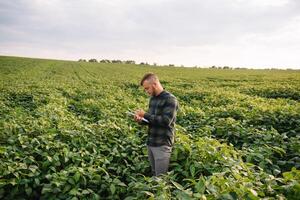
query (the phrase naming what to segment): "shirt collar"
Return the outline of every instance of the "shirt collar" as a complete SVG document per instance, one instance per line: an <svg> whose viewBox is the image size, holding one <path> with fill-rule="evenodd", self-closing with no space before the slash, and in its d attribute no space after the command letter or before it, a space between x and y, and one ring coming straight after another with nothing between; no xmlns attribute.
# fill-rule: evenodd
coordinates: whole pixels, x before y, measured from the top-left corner
<svg viewBox="0 0 300 200"><path fill-rule="evenodd" d="M158 95L154 97L158 97L156 98L163 96L166 92L164 89L159 95Z"/></svg>

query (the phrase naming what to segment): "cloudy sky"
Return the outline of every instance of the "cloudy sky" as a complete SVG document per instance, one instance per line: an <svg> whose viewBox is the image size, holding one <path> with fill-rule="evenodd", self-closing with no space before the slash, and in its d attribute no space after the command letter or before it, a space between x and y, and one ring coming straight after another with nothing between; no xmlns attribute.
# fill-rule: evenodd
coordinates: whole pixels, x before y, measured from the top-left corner
<svg viewBox="0 0 300 200"><path fill-rule="evenodd" d="M189 66L222 66L264 68L295 68L300 69L300 0L126 0L0 0L0 55L10 55L32 57L76 60L83 58L134 60L138 62L145 62L161 64L171 64Z"/></svg>

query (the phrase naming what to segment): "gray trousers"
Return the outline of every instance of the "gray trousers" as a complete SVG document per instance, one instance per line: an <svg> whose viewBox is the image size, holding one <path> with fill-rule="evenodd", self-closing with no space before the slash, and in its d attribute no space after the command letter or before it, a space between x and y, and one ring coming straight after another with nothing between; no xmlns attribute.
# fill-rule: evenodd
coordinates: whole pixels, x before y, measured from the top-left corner
<svg viewBox="0 0 300 200"><path fill-rule="evenodd" d="M172 147L166 146L167 145L156 147L154 147L147 145L148 153L148 158L150 162L152 173L155 176L157 176L161 174L167 173L169 165L170 158L172 149Z"/></svg>

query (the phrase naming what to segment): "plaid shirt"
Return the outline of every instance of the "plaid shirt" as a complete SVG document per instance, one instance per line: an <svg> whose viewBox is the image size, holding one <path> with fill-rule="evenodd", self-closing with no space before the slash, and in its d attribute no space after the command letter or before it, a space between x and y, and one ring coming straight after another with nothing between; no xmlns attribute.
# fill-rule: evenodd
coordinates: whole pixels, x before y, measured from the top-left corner
<svg viewBox="0 0 300 200"><path fill-rule="evenodd" d="M174 142L174 138L175 130L174 126L176 121L176 113L178 109L178 103L176 97L170 93L166 91L162 91L158 96L152 96L150 99L148 112L145 113L144 118L149 121L148 128L149 126L148 132L148 136L147 145L152 146L160 146L165 145L172 146Z"/></svg>

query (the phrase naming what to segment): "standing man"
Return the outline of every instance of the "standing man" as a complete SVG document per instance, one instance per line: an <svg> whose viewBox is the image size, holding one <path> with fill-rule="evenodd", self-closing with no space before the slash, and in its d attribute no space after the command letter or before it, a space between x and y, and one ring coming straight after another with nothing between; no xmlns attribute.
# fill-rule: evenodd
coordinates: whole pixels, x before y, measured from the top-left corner
<svg viewBox="0 0 300 200"><path fill-rule="evenodd" d="M166 173L168 171L170 156L171 156L172 146L174 142L175 131L176 113L178 109L178 103L176 97L170 93L164 90L156 74L150 73L145 74L140 83L141 86L143 86L144 90L151 96L149 104L149 108L148 113L141 109L135 111L134 119L138 122L144 124L148 124L142 121L142 117L149 121L148 126L148 137L147 141L148 157L150 162L153 175L156 176Z"/></svg>

